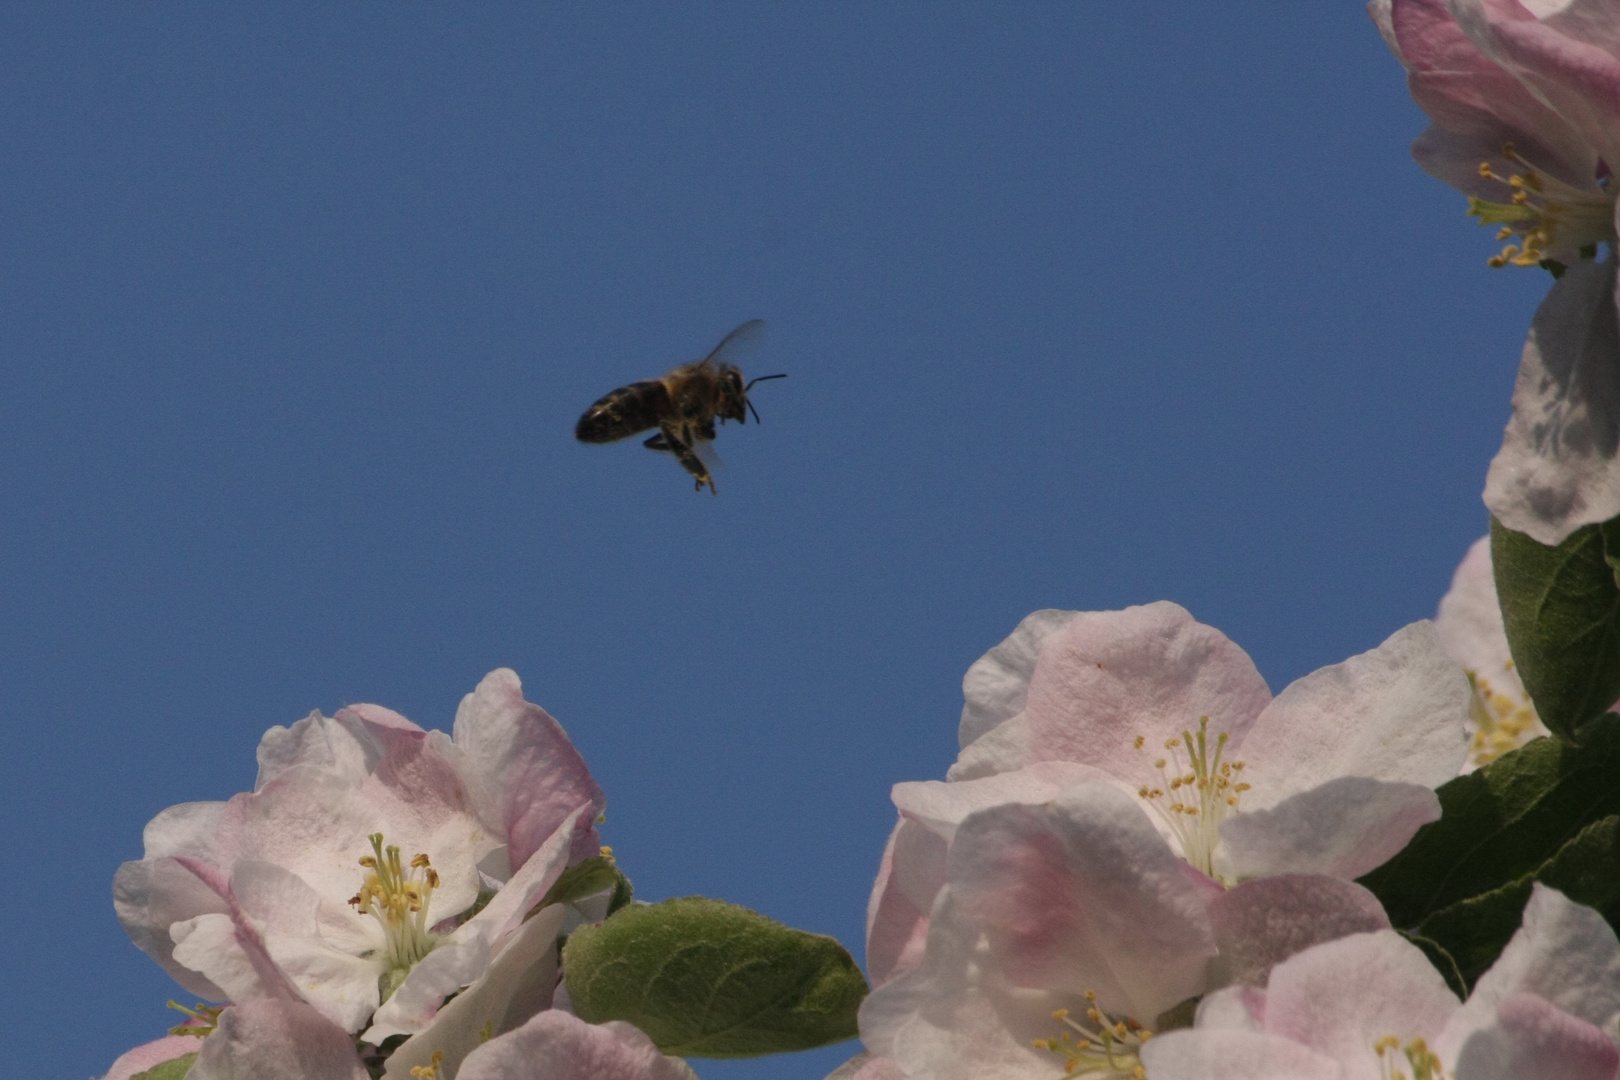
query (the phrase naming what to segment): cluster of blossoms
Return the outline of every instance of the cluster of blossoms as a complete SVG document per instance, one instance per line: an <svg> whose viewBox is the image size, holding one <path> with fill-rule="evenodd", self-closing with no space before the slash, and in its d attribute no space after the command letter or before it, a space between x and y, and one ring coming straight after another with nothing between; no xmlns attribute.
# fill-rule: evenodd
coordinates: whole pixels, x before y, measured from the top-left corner
<svg viewBox="0 0 1620 1080"><path fill-rule="evenodd" d="M606 911L607 895L544 903L566 869L602 852L595 828L605 805L602 792L556 720L525 700L514 672L491 672L461 703L451 735L423 729L385 707L359 705L269 730L259 745L256 788L226 801L182 804L160 813L144 830L145 857L120 867L114 885L116 911L131 937L190 993L226 1005L201 1007L168 1037L132 1050L116 1062L106 1080L126 1080L190 1054L189 1080L307 1080L405 1080L514 1080L543 1077L691 1078L685 1062L661 1054L645 1034L626 1023L589 1024L572 1014L559 983L558 936Z"/></svg>

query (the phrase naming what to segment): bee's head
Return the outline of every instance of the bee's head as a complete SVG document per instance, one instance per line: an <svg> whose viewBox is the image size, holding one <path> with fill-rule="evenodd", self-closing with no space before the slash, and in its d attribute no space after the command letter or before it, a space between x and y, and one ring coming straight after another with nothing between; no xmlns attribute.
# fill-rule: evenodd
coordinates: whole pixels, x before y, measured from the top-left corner
<svg viewBox="0 0 1620 1080"><path fill-rule="evenodd" d="M727 367L721 372L720 400L716 413L723 420L735 420L742 423L746 422L747 399L745 386L740 371L733 367Z"/></svg>

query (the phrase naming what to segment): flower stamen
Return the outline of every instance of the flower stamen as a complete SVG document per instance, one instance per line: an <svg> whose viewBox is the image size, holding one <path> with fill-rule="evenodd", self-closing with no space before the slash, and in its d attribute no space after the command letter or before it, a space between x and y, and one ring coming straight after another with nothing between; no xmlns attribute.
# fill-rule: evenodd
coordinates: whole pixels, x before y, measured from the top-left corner
<svg viewBox="0 0 1620 1080"><path fill-rule="evenodd" d="M1424 1039L1417 1037L1407 1042L1403 1049L1397 1037L1391 1035L1379 1039L1373 1046L1378 1056L1382 1080L1448 1080L1441 1060L1428 1048ZM1399 1062L1395 1051L1399 1051L1412 1071L1409 1075L1405 1070L1398 1068Z"/></svg>
<svg viewBox="0 0 1620 1080"><path fill-rule="evenodd" d="M1521 170L1504 177L1487 161L1478 166L1479 177L1506 186L1507 202L1497 202L1470 196L1468 215L1478 218L1481 224L1502 225L1495 237L1501 242L1516 236L1518 243L1508 243L1486 262L1495 269L1510 265L1522 267L1537 266L1548 260L1548 252L1562 239L1579 248L1583 257L1595 257L1597 243L1616 241L1613 221L1614 199L1605 188L1595 192L1570 185L1537 168L1517 152L1512 143L1503 143L1502 156Z"/></svg>
<svg viewBox="0 0 1620 1080"><path fill-rule="evenodd" d="M382 928L386 944L380 981L383 1001L401 984L411 968L437 946L439 937L431 931L428 916L432 894L439 884L439 878L426 854L418 854L411 859L408 870L402 863L399 847L392 845L384 846L382 833L369 836L374 855L362 856L358 861L367 871L360 890L349 902L361 913L372 915Z"/></svg>
<svg viewBox="0 0 1620 1080"><path fill-rule="evenodd" d="M1141 1047L1153 1034L1133 1019L1113 1017L1096 1007L1096 992L1088 989L1085 993L1087 1004L1084 1022L1073 1019L1068 1009L1058 1009L1050 1015L1066 1028L1057 1036L1032 1041L1035 1048L1052 1052L1064 1057L1065 1069L1062 1080L1083 1077L1141 1080L1146 1074L1138 1056Z"/></svg>
<svg viewBox="0 0 1620 1080"><path fill-rule="evenodd" d="M1210 746L1208 716L1201 716L1197 731L1184 730L1180 738L1167 739L1162 746L1171 756L1154 758L1152 765L1160 780L1159 786L1142 785L1137 794L1151 806L1178 839L1185 859L1205 874L1214 875L1213 854L1219 840L1219 825L1229 816L1238 812L1241 796L1252 787L1241 779L1245 764L1242 760L1224 761L1223 756L1229 736L1225 731L1217 734ZM1132 743L1140 752L1145 746L1145 737L1137 736Z"/></svg>

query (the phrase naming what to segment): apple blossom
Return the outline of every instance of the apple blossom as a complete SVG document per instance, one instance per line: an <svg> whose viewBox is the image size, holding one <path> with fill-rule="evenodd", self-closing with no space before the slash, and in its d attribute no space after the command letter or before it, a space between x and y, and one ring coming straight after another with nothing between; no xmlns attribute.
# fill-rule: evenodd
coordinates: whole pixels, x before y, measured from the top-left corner
<svg viewBox="0 0 1620 1080"><path fill-rule="evenodd" d="M1376 1080L1402 1074L1430 1080L1614 1080L1620 1060L1614 1039L1620 1015L1620 943L1602 916L1537 883L1524 912L1521 928L1462 1004L1420 950L1392 931L1356 934L1303 951L1273 968L1265 989L1246 987L1218 991L1200 1003L1194 1029L1169 1032L1149 1041L1139 1054L1149 1080Z"/></svg>
<svg viewBox="0 0 1620 1080"><path fill-rule="evenodd" d="M1036 612L968 670L959 736L962 750L946 781L896 785L894 798L902 816L884 857L868 912L868 969L878 983L918 961L954 826L968 813L1010 800L1038 803L1078 782L1104 782L1127 794L1149 813L1165 841L1193 868L1226 882L1284 874L1321 874L1350 880L1383 863L1440 811L1432 788L1456 775L1467 753L1465 727L1471 695L1466 677L1443 652L1432 623L1412 623L1369 652L1312 673L1273 697L1249 657L1219 631L1196 622L1183 608L1164 602L1113 612Z"/></svg>
<svg viewBox="0 0 1620 1080"><path fill-rule="evenodd" d="M1488 472L1484 501L1504 526L1554 546L1580 526L1620 516L1620 329L1617 325L1613 164L1620 156L1620 16L1611 0L1373 0L1368 10L1407 71L1410 92L1432 121L1412 147L1421 167L1470 196L1470 214L1499 228L1498 239L1508 242L1491 265L1546 266L1560 276L1536 315L1525 343L1504 441ZM1597 261L1600 244L1611 249L1607 261Z"/></svg>
<svg viewBox="0 0 1620 1080"><path fill-rule="evenodd" d="M1473 692L1470 714L1473 731L1468 767L1477 768L1539 736L1549 734L1543 726L1517 672L1509 650L1493 577L1489 536L1475 542L1455 572L1449 591L1441 600L1435 622L1443 648L1467 673Z"/></svg>
<svg viewBox="0 0 1620 1080"><path fill-rule="evenodd" d="M862 1076L1049 1078L1055 1068L1132 1076L1145 1030L1165 1009L1222 984L1261 984L1273 965L1317 943L1390 925L1375 897L1349 880L1383 862L1439 811L1433 786L1455 776L1465 756L1469 683L1442 651L1432 624L1410 625L1373 651L1303 678L1274 699L1243 650L1172 603L1116 612L1036 612L965 677L960 755L946 782L902 783L893 790L901 818L884 855L868 916L868 969L877 987L861 1010Z"/></svg>
<svg viewBox="0 0 1620 1080"><path fill-rule="evenodd" d="M130 936L191 992L212 1000L308 1006L339 1030L375 1042L428 1027L444 999L483 978L509 946L523 938L524 919L569 863L598 851L593 824L603 806L602 794L556 720L523 699L517 676L504 669L492 673L460 704L452 737L423 729L385 708L364 704L268 731L260 745L256 788L222 803L181 804L158 815L145 829L145 858L122 866L115 880L115 906Z"/></svg>

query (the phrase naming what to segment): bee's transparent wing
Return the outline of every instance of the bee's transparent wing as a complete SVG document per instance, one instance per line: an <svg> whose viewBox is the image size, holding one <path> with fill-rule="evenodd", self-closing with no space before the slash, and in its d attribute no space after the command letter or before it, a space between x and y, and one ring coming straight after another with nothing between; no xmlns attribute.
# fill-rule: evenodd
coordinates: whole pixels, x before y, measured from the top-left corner
<svg viewBox="0 0 1620 1080"><path fill-rule="evenodd" d="M703 363L717 365L724 363L739 367L739 359L744 358L751 354L763 338L766 324L763 320L756 319L744 323L731 331L705 359Z"/></svg>
<svg viewBox="0 0 1620 1080"><path fill-rule="evenodd" d="M708 440L698 437L693 440L692 448L697 457L711 473L716 473L725 469L725 462L713 448L713 443Z"/></svg>

